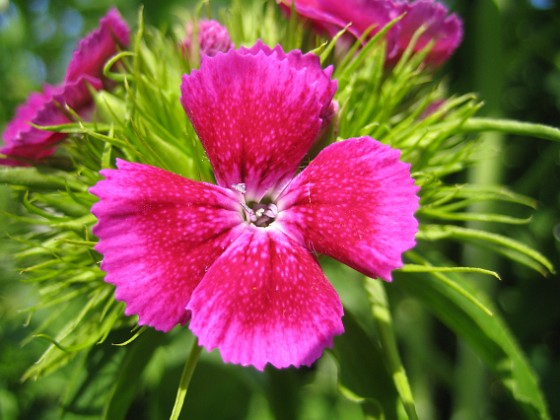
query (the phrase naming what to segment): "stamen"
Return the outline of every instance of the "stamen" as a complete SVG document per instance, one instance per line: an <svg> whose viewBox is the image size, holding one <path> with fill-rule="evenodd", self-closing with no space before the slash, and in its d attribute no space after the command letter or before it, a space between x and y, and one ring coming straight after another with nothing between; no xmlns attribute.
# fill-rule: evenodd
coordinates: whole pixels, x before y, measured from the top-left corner
<svg viewBox="0 0 560 420"><path fill-rule="evenodd" d="M242 203L241 204L245 212L245 216L247 221L259 227L264 227L268 226L273 223L277 216L278 211L277 206L273 203L266 204L258 203L249 203L249 205Z"/></svg>
<svg viewBox="0 0 560 420"><path fill-rule="evenodd" d="M245 203L245 201L240 203L244 211L245 220L254 225L260 227L266 227L273 223L277 216L278 212L278 208L275 203L271 203L269 198L265 197L259 202L250 201ZM246 183L239 183L231 185L231 188L239 192L244 195L246 194Z"/></svg>
<svg viewBox="0 0 560 420"><path fill-rule="evenodd" d="M235 190L241 193L241 194L245 194L246 192L246 184L244 183L240 183L236 184L233 184L232 187Z"/></svg>

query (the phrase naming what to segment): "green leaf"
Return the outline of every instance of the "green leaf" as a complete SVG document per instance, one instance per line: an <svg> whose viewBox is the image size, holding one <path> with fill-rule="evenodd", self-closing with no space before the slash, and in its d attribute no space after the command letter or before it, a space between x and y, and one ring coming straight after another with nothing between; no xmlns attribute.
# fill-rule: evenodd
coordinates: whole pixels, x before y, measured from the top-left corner
<svg viewBox="0 0 560 420"><path fill-rule="evenodd" d="M76 180L76 176L65 172L46 168L2 167L0 170L0 183L15 185L33 188L37 190L64 190L67 188L77 191L85 191L88 187Z"/></svg>
<svg viewBox="0 0 560 420"><path fill-rule="evenodd" d="M135 394L143 372L154 352L165 336L164 334L148 329L142 335L129 345L125 347L116 346L108 342L92 347L90 351L82 357L82 361L67 389L63 404L63 410L65 414L87 415L114 420L124 419ZM122 329L112 332L109 338L112 341L120 341L126 339L130 333L126 330Z"/></svg>
<svg viewBox="0 0 560 420"><path fill-rule="evenodd" d="M120 364L126 352L107 343L93 346L90 351L82 353L77 365L73 368L73 373L66 389L62 402L62 410L65 415L72 414L76 414L94 416L98 416L102 413L103 404L106 399L111 386L118 372ZM122 330L111 333L111 338L120 340L127 333Z"/></svg>
<svg viewBox="0 0 560 420"><path fill-rule="evenodd" d="M411 273L417 273L426 272L430 273L437 272L454 272L475 273L489 275L501 280L498 274L493 271L475 267L444 267L427 265L417 264L406 264L398 270L402 272Z"/></svg>
<svg viewBox="0 0 560 420"><path fill-rule="evenodd" d="M422 302L425 306L429 310L459 336L467 342L481 359L501 381L505 388L509 390L513 399L526 414L529 419L545 419L550 418L541 392L534 374L524 355L503 321L489 302L484 301L484 306L489 307L494 315L489 314L471 300L450 286L451 282L455 284L480 298L480 292L455 273L445 274L441 273L432 273L432 277L417 275L396 276L395 286L406 290L409 294Z"/></svg>
<svg viewBox="0 0 560 420"><path fill-rule="evenodd" d="M380 280L366 278L365 283L366 289L371 303L372 311L377 326L379 331L382 352L398 393L403 403L409 419L418 419L418 417L412 393L405 369L400 357L393 328L392 318L388 301L384 286Z"/></svg>
<svg viewBox="0 0 560 420"><path fill-rule="evenodd" d="M468 221L492 223L500 223L517 225L528 224L532 219L531 217L527 218L519 218L500 214L486 213L462 212L449 212L424 208L420 211L422 215L444 220L463 221Z"/></svg>
<svg viewBox="0 0 560 420"><path fill-rule="evenodd" d="M126 355L120 365L119 371L113 386L112 386L109 398L103 410L103 418L112 420L115 419L124 419L129 408L134 398L142 373L156 350L163 340L165 335L152 329L146 329L143 333L130 344L126 346L127 350ZM123 351L124 347L116 346Z"/></svg>
<svg viewBox="0 0 560 420"><path fill-rule="evenodd" d="M548 259L538 252L519 242L510 238L497 234L475 229L466 228L450 225L423 225L417 235L417 239L430 240L453 239L474 244L492 250L529 267L539 272L544 276L549 273L554 273L554 268L552 264Z"/></svg>
<svg viewBox="0 0 560 420"><path fill-rule="evenodd" d="M536 209L537 205L536 200L527 196L513 192L502 186L469 184L459 184L450 186L440 185L433 192L432 202L426 207L433 208L439 207L440 210L450 211L467 207L474 203L485 201L498 201L514 203ZM452 201L455 199L460 199L460 202ZM449 205L441 206L451 201Z"/></svg>
<svg viewBox="0 0 560 420"><path fill-rule="evenodd" d="M249 418L248 413L254 395L258 394L266 409L266 401L261 392L266 385L266 375L253 369L231 364L223 363L216 351L213 355L203 351L193 373L181 414L180 419L210 419L214 420L243 419ZM165 335L164 345L160 345L150 361L142 378L141 395L150 396L142 401L141 405L145 410L140 417L148 419L169 419L187 359L192 358L188 351L193 348L195 337L184 329L176 329ZM134 417L129 414L128 418Z"/></svg>
<svg viewBox="0 0 560 420"><path fill-rule="evenodd" d="M374 418L399 419L398 410L401 403L393 381L386 368L383 355L379 344L370 337L349 311L345 309L344 321L345 333L336 337L333 351L339 365L339 386L343 395L360 403L366 414Z"/></svg>
<svg viewBox="0 0 560 420"><path fill-rule="evenodd" d="M293 368L283 369L279 370L268 365L265 372L268 381L266 389L270 409L276 419L295 419L301 411L301 396L304 384L305 375L307 372Z"/></svg>
<svg viewBox="0 0 560 420"><path fill-rule="evenodd" d="M479 118L471 118L463 125L462 130L465 133L477 133L488 132L490 131L538 138L560 142L560 129L553 127L541 124L530 123L513 120L505 119Z"/></svg>

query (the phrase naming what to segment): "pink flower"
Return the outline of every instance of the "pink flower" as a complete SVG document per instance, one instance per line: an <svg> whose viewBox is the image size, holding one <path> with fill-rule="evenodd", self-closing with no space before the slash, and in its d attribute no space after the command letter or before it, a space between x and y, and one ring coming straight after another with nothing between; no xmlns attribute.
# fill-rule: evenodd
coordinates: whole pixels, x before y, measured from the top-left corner
<svg viewBox="0 0 560 420"><path fill-rule="evenodd" d="M367 29L372 28L370 35L375 34L391 21L399 16L399 8L395 7L392 1L376 0L347 0L343 1L331 0L276 0L285 11L291 11L292 3L295 3L295 9L298 14L308 20L320 32L326 32L332 37L352 22L346 31L357 40ZM393 31L388 34L387 41L388 54L396 48L396 35Z"/></svg>
<svg viewBox="0 0 560 420"><path fill-rule="evenodd" d="M57 143L61 141L66 135L62 133L47 131L32 127L30 123L40 126L47 126L64 124L70 122L69 118L61 107L65 104L81 114L87 111L91 106L91 95L88 89L87 82L95 89L101 89L102 85L98 79L87 76L77 81L57 86L44 85L42 92L30 94L27 102L17 108L15 116L7 126L3 134L4 146L0 149L0 153L6 155L6 158L0 158L0 164L12 166L23 166L50 156L55 152Z"/></svg>
<svg viewBox="0 0 560 420"><path fill-rule="evenodd" d="M373 36L394 19L404 14L404 18L392 27L387 34L387 64L392 65L396 63L410 43L414 34L422 25L426 26L425 32L421 35L413 50L418 52L434 39L435 44L426 59L427 63L434 67L441 65L448 59L461 42L462 38L462 23L456 14L449 15L445 6L432 0L418 0L413 2L392 0L276 0L286 10L290 10L291 4L295 1L295 9L298 14L312 22L317 29L327 31L332 37L349 23L353 23L347 30L357 40L367 29L372 28L369 37Z"/></svg>
<svg viewBox="0 0 560 420"><path fill-rule="evenodd" d="M42 92L31 94L27 101L17 109L14 118L8 124L3 134L4 145L0 151L7 158L0 158L0 164L14 166L27 165L52 155L56 149L56 144L64 138L65 134L38 129L29 124L47 126L64 124L71 121L64 109L66 105L83 117L91 110L93 99L88 87L101 91L107 82L103 76L103 68L107 60L117 53L119 47L127 46L129 42L129 29L116 9L112 9L100 21L99 28L80 41L79 45L70 62L64 82L57 86L44 85Z"/></svg>
<svg viewBox="0 0 560 420"><path fill-rule="evenodd" d="M425 26L425 30L420 36L413 48L415 52L420 51L433 41L434 44L426 58L426 63L434 67L442 65L452 54L459 45L463 37L462 23L456 14L448 15L448 11L443 4L435 2L432 0L418 0L411 3L406 2L401 4L401 13L407 13L399 23L397 42L397 53L392 59L395 63L408 46L415 33L420 27Z"/></svg>
<svg viewBox="0 0 560 420"><path fill-rule="evenodd" d="M122 18L117 9L113 8L100 20L98 28L90 33L80 41L77 49L74 53L67 70L65 82L75 81L86 75L94 77L104 81L103 73L103 69L107 61L119 51L119 48L125 48L129 46L130 30L128 25Z"/></svg>
<svg viewBox="0 0 560 420"><path fill-rule="evenodd" d="M197 35L200 53L207 56L213 56L219 52L225 52L234 47L227 29L218 22L214 20L208 20L204 19L198 22L198 30ZM187 53L191 51L193 40L193 27L190 22L187 26L187 33L183 43L183 48Z"/></svg>
<svg viewBox="0 0 560 420"><path fill-rule="evenodd" d="M116 286L116 299L126 302L126 315L139 315L139 324L165 331L190 321L189 327L207 351L218 347L224 361L263 368L269 363L278 368L312 364L333 341L334 336L343 333L341 301L319 266L314 253L329 255L369 276L391 280L391 271L402 266L402 253L414 246L417 223L413 215L418 206L417 189L410 175L410 165L399 161L400 152L369 137L354 138L332 144L321 151L311 163L297 174L298 168L320 132L324 117L328 114L337 83L331 80L332 68L322 70L318 57L296 51L285 53L280 46L272 49L259 42L253 48L234 50L205 59L199 69L183 77L181 101L205 149L214 170L217 185L194 181L152 166L118 160L116 169L102 170L103 179L90 190L101 200L91 208L98 220L93 233L100 238L96 250L103 254L102 268L106 273L106 281Z"/></svg>

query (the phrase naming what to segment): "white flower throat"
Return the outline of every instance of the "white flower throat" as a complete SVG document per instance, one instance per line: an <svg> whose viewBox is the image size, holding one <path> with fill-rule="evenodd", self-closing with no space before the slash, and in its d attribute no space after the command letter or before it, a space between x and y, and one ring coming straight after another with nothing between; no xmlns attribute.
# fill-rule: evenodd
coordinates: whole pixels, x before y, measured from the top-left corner
<svg viewBox="0 0 560 420"><path fill-rule="evenodd" d="M258 227L266 227L274 222L278 214L278 208L276 204L272 202L265 196L260 202L250 201L241 203L243 210L243 214L246 221ZM244 195L246 192L246 187L244 183L232 185L232 188L238 191Z"/></svg>

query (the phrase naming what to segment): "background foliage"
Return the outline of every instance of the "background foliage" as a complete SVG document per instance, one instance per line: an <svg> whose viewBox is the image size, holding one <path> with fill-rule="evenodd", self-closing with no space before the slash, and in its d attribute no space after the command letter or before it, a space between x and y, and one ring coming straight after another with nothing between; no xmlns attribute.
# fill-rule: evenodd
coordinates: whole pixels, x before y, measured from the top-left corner
<svg viewBox="0 0 560 420"><path fill-rule="evenodd" d="M41 316L34 316L26 329L26 317L19 310L36 302L35 289L21 282L13 257L15 244L8 238L23 230L17 222L1 223L0 257L0 418L59 418L62 402L67 418L95 418L110 384L102 380L111 377L111 369L128 369L130 380L155 351L142 379L110 388L120 393L106 410L109 419L125 415L118 401L134 398L129 417L167 418L191 337L177 330L166 336L151 331L140 338L154 344L148 347L133 343L125 361L116 356L117 348L101 348L87 360L82 359L39 382L19 380L25 371L39 356L48 343L39 339L27 341L28 333ZM452 93L478 92L487 105L481 113L557 125L560 108L560 6L556 2L502 1L481 0L470 2L450 2L465 20L466 40L442 74L449 78ZM389 297L395 302L393 314L405 364L409 372L418 408L428 418L516 418L519 414L503 388L460 339L413 301L397 294ZM53 83L61 79L76 41L96 23L110 5L116 5L130 22L135 22L139 1L22 0L0 3L0 57L10 57L0 61L0 129L11 117L15 106L45 82ZM267 371L263 376L252 370L215 363L214 355L206 356L196 370L185 408L192 418L362 418L362 411L352 402L351 387L344 391L349 398L341 398L329 372L337 369L331 355L322 358L319 377L310 370ZM489 278L472 279L472 285L489 293L519 342L541 383L553 418L560 418L560 403L555 395L560 386L560 285L556 278L540 278L534 271L496 259L484 263L499 272L504 281L494 286ZM485 140L493 152L469 175L474 182L505 183L514 191L536 198L540 206L529 225L508 226L508 234L538 249L560 268L560 191L560 145L533 139L489 135ZM180 7L188 6L184 1L164 0L145 3L145 22L161 27L181 21ZM445 258L467 262L489 258L473 249L451 246L444 250ZM84 393L86 377L80 376L78 366L98 373L97 387ZM9 189L1 188L3 210L18 213L19 204L11 200ZM110 342L121 342L129 336L116 330ZM339 351L357 351L351 342L338 345ZM345 378L345 382L359 388L362 378ZM69 379L73 384L69 392L65 390Z"/></svg>

